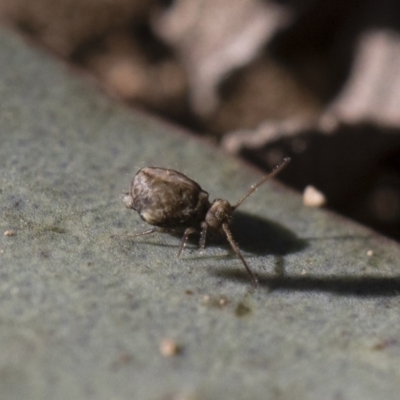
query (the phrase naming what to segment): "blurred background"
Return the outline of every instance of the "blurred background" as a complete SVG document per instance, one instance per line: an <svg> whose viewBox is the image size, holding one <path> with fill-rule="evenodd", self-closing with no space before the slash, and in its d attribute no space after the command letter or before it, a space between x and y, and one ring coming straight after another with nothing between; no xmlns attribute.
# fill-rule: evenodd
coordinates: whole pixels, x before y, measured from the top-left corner
<svg viewBox="0 0 400 400"><path fill-rule="evenodd" d="M264 0L57 0L0 0L0 22L22 33L31 40L95 78L109 94L131 106L148 110L205 137L228 152L242 157L268 171L285 156L292 156L292 163L278 178L302 192L307 185L313 185L325 195L327 207L373 228L400 241L400 3L395 0Z"/></svg>

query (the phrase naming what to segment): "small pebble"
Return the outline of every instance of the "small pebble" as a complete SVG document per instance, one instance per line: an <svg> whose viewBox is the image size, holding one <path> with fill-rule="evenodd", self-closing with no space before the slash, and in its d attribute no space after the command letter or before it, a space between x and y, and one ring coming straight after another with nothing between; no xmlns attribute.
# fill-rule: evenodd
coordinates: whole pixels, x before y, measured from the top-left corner
<svg viewBox="0 0 400 400"><path fill-rule="evenodd" d="M305 189L303 193L303 204L308 207L321 207L325 205L326 203L326 198L324 194L320 191L314 187L310 185L308 185Z"/></svg>
<svg viewBox="0 0 400 400"><path fill-rule="evenodd" d="M368 250L367 252L367 256L370 257L372 257L374 254L373 250Z"/></svg>
<svg viewBox="0 0 400 400"><path fill-rule="evenodd" d="M160 342L159 349L160 353L164 356L166 357L170 357L178 354L180 351L179 347L176 342L172 339L164 339Z"/></svg>
<svg viewBox="0 0 400 400"><path fill-rule="evenodd" d="M3 235L6 237L11 237L16 235L16 232L13 230L6 230Z"/></svg>
<svg viewBox="0 0 400 400"><path fill-rule="evenodd" d="M225 297L221 296L218 301L218 302L221 307L227 305L228 301Z"/></svg>
<svg viewBox="0 0 400 400"><path fill-rule="evenodd" d="M204 295L203 298L203 303L207 304L208 303L210 302L211 297L208 295Z"/></svg>

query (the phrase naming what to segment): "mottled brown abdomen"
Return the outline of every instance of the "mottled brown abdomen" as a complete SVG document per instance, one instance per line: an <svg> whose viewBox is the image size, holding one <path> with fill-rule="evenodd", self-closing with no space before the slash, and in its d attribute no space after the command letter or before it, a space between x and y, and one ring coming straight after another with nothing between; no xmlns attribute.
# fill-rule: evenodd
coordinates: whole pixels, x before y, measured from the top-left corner
<svg viewBox="0 0 400 400"><path fill-rule="evenodd" d="M194 227L199 225L203 221L210 206L207 193L195 182L184 175L174 170L161 168L146 167L142 169L136 174L131 183L130 194L132 199L130 207L136 210L140 215L143 220L152 225L167 228L184 228L190 226Z"/></svg>

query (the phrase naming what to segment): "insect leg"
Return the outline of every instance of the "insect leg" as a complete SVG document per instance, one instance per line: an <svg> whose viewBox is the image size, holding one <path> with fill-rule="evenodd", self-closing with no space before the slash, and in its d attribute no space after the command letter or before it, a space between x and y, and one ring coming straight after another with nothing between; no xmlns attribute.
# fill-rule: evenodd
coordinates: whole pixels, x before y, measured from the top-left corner
<svg viewBox="0 0 400 400"><path fill-rule="evenodd" d="M207 230L208 226L206 222L202 222L201 225L201 232L200 236L199 247L200 251L202 251L205 249Z"/></svg>
<svg viewBox="0 0 400 400"><path fill-rule="evenodd" d="M125 238L134 238L142 236L151 234L157 232L164 232L159 228L153 228L146 231L138 233L127 235L117 235L117 234L109 236L112 238L124 237Z"/></svg>
<svg viewBox="0 0 400 400"><path fill-rule="evenodd" d="M151 234L156 232L160 232L160 229L156 228L152 228L152 229L147 230L143 232L138 233L129 235L126 236L129 238L133 238L142 236Z"/></svg>
<svg viewBox="0 0 400 400"><path fill-rule="evenodd" d="M253 287L257 287L258 285L258 280L254 273L251 270L249 266L244 259L242 255L236 242L235 242L231 232L227 224L225 222L222 226L222 228L226 236L229 243L234 251L238 257L242 262L246 270L249 275L252 282Z"/></svg>
<svg viewBox="0 0 400 400"><path fill-rule="evenodd" d="M186 229L182 238L180 247L178 252L177 257L181 257L180 256L183 250L186 246L188 239L191 234L196 233L196 229L191 227L190 227Z"/></svg>

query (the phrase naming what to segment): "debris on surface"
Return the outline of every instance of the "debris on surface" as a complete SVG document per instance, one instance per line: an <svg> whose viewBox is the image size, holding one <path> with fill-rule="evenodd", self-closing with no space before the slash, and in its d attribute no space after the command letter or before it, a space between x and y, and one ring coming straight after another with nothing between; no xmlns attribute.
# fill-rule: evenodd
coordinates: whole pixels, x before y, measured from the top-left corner
<svg viewBox="0 0 400 400"><path fill-rule="evenodd" d="M165 357L169 357L174 356L180 353L181 350L175 340L169 338L165 338L160 342L159 346L159 350L161 354Z"/></svg>
<svg viewBox="0 0 400 400"><path fill-rule="evenodd" d="M308 185L305 189L303 193L303 204L308 207L321 207L325 205L326 203L326 198L324 194L313 186L312 185Z"/></svg>

